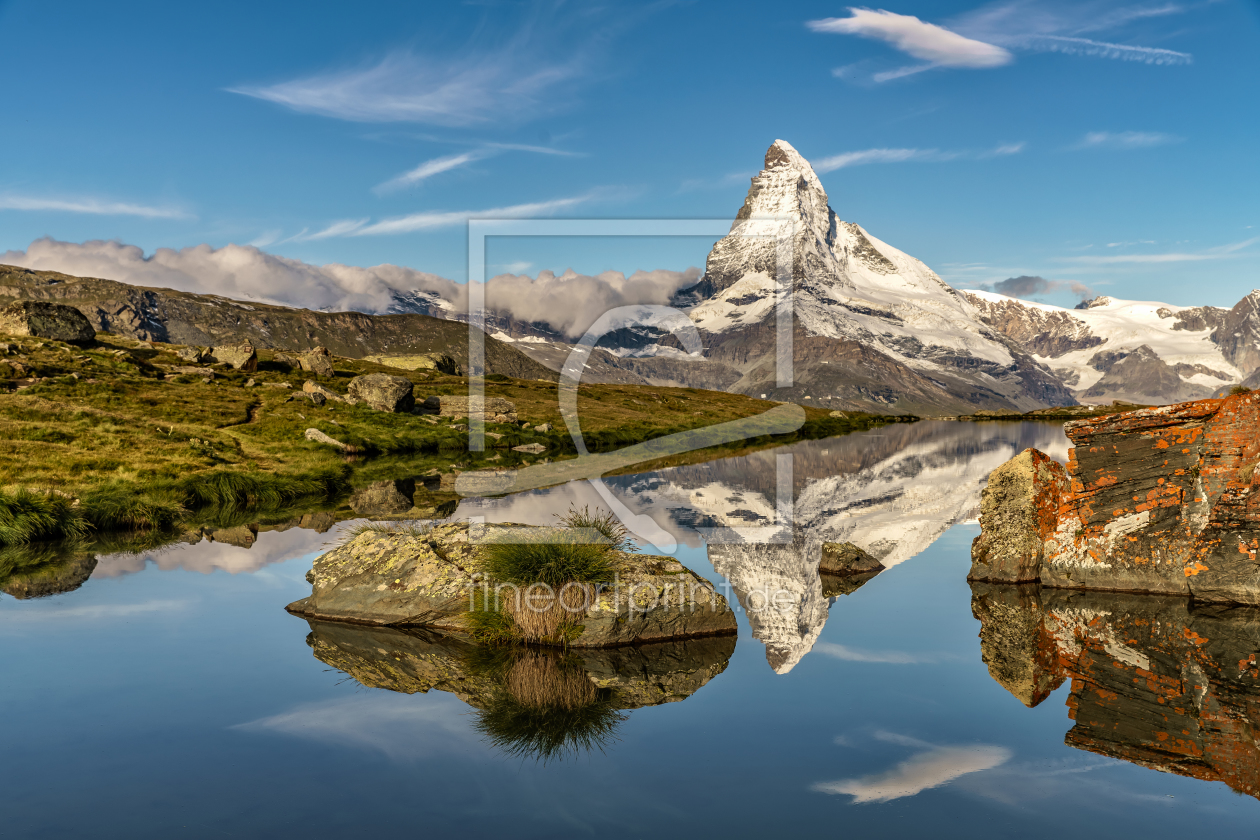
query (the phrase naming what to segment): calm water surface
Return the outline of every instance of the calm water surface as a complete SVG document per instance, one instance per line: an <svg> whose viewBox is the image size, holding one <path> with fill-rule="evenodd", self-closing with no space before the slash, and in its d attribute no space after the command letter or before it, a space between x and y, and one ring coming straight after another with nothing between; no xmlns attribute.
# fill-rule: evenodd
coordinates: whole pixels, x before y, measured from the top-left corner
<svg viewBox="0 0 1260 840"><path fill-rule="evenodd" d="M0 595L5 737L0 753L0 836L89 837L620 836L1042 837L1255 832L1260 759L1248 712L1260 705L1260 684L1240 662L1260 648L1260 624L1250 611L1195 611L1179 600L1043 591L1026 587L970 588L965 580L982 482L989 471L1027 445L1064 459L1068 444L1055 425L922 423L606 482L629 510L649 517L678 544L675 557L721 586L737 604L765 585L792 592L791 605L775 614L740 615L740 637L585 655L558 665L540 660L507 672L479 666L465 644L426 634L308 623L283 612L284 605L310 593L303 574L341 529L262 531L248 548L219 541L99 558L89 580L73 591L25 600ZM503 691L562 705L584 691L603 705L595 749L563 752L544 762L512 752L533 737L477 710ZM455 516L543 523L572 504L600 503L586 483L496 500L464 500ZM882 558L888 569L858 587L817 576L817 545L825 538L853 542ZM796 527L778 525L786 500Z"/></svg>

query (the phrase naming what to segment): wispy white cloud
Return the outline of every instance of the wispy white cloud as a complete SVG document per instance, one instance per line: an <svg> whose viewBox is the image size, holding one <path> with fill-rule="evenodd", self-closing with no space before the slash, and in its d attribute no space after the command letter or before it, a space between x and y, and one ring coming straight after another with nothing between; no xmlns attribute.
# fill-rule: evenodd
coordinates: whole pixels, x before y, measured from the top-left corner
<svg viewBox="0 0 1260 840"><path fill-rule="evenodd" d="M436 175L459 168L489 156L483 149L435 158L424 162L415 168L377 186L374 191L380 193L393 191L416 184Z"/></svg>
<svg viewBox="0 0 1260 840"><path fill-rule="evenodd" d="M296 238L302 241L311 241L350 235L361 229L370 222L370 217L354 220L349 219L335 221L323 229L310 234L300 235Z"/></svg>
<svg viewBox="0 0 1260 840"><path fill-rule="evenodd" d="M1057 258L1062 262L1071 263L1084 266L1092 265L1099 266L1123 264L1149 264L1219 260L1231 257L1260 241L1260 237L1256 237L1240 242L1195 252L1169 252L1157 254L1139 254L1087 255Z"/></svg>
<svg viewBox="0 0 1260 840"><path fill-rule="evenodd" d="M1057 36L1040 36L1029 41L1029 47L1046 51L1130 61L1153 65L1186 65L1194 62L1191 54L1167 49L1117 44L1082 38Z"/></svg>
<svg viewBox="0 0 1260 840"><path fill-rule="evenodd" d="M294 111L359 122L424 124L451 127L494 125L541 116L570 102L578 89L597 77L596 69L606 54L610 39L640 13L615 17L592 7L580 15L560 15L557 4L525 4L514 32L502 35L503 19L484 26L458 47L458 52L446 51L439 43L426 50L402 50L369 60L358 66L335 68L269 84L242 84L227 89L231 92L278 104Z"/></svg>
<svg viewBox="0 0 1260 840"><path fill-rule="evenodd" d="M94 621L133 617L139 615L175 612L185 609L190 602L179 600L151 600L142 602L123 604L86 605L73 607L59 606L37 609L7 610L0 612L0 623L17 623L54 620L59 621L79 620L84 619Z"/></svg>
<svg viewBox="0 0 1260 840"><path fill-rule="evenodd" d="M466 706L454 697L436 691L422 698L383 692L374 692L366 695L300 705L288 711L229 727L238 732L277 734L379 753L395 761L409 761L437 753L464 752L479 740L472 728Z"/></svg>
<svg viewBox="0 0 1260 840"><path fill-rule="evenodd" d="M813 652L848 661L893 664L924 664L937 662L946 657L940 655L911 653L902 651L878 651L858 649L830 642L817 642L813 648Z"/></svg>
<svg viewBox="0 0 1260 840"><path fill-rule="evenodd" d="M552 148L520 144L488 143L478 148L425 161L415 168L375 187L374 191L378 193L390 192L420 183L436 175L463 167L469 164L492 157L506 151L518 151L555 156L575 156L577 153Z"/></svg>
<svg viewBox="0 0 1260 840"><path fill-rule="evenodd" d="M182 209L171 207L149 206L123 202L104 201L91 198L50 198L8 193L0 195L0 210L7 209L15 210L65 212L96 215L120 215L152 218L188 219L194 217Z"/></svg>
<svg viewBox="0 0 1260 840"><path fill-rule="evenodd" d="M1194 57L1188 53L1169 49L1099 40L1085 36L1103 32L1118 32L1130 24L1189 12L1193 6L1171 3L1117 7L1103 0L1057 0L1051 3L1044 0L1003 0L962 15L950 22L953 29L967 36L1014 50L1061 53L1158 65L1183 65L1192 63Z"/></svg>
<svg viewBox="0 0 1260 840"><path fill-rule="evenodd" d="M921 748L922 751L885 772L835 781L817 783L811 786L812 790L825 793L851 795L855 804L889 801L915 795L923 791L944 785L962 776L996 768L1010 760L1012 752L1005 747L983 744L968 746L937 746L909 738L903 738L890 733L880 733L877 737L890 742Z"/></svg>
<svg viewBox="0 0 1260 840"><path fill-rule="evenodd" d="M938 67L983 69L1002 66L1014 60L1012 54L1002 47L971 38L912 16L881 10L850 8L850 17L809 21L806 25L814 32L848 34L883 41L924 63L876 74L872 77L877 82L887 81Z"/></svg>
<svg viewBox="0 0 1260 840"><path fill-rule="evenodd" d="M1183 138L1169 134L1157 132L1140 132L1136 131L1110 132L1088 132L1083 139L1070 148L1077 150L1095 148L1128 149L1148 148L1182 142Z"/></svg>
<svg viewBox="0 0 1260 840"><path fill-rule="evenodd" d="M593 192L585 195L476 211L426 212L386 219L370 224L348 220L336 223L313 237L382 235L408 233L462 225L472 218L503 219L527 218L535 216L545 216L589 202L597 196Z"/></svg>
<svg viewBox="0 0 1260 840"><path fill-rule="evenodd" d="M991 149L981 151L967 150L950 150L905 148L877 148L843 153L816 161L812 167L818 172L828 172L847 167L880 163L917 162L942 162L963 159L983 159L1013 155L1022 152L1026 147L1026 143L1021 142L1000 145Z"/></svg>

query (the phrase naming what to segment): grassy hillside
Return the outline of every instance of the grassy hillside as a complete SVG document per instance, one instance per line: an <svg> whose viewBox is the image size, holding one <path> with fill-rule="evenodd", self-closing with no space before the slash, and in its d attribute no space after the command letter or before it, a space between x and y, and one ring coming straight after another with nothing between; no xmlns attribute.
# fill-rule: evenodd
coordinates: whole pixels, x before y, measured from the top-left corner
<svg viewBox="0 0 1260 840"><path fill-rule="evenodd" d="M0 362L0 545L120 530L168 530L184 526L195 513L218 521L237 520L244 514L334 504L353 488L373 482L478 469L509 468L572 455L575 450L559 418L556 383L491 376L486 395L514 401L520 420L530 425L488 424L490 452L469 453L462 419L385 413L332 401L318 407L300 391L310 374L289 370L262 350L258 372L246 373L215 366L211 374L173 371L188 364L176 356L177 345L139 342L101 333L95 346L86 349L39 339L0 336L15 347ZM590 450L606 451L668 434L763 413L773 404L736 394L623 385L594 385L580 390L579 411ZM336 374L320 384L343 395L353 376L381 371L411 379L418 401L430 395L467 393L467 379L435 372L403 371L355 359L334 358ZM823 410L807 409L807 428L793 435L756 442L763 445L842 433L888 421L865 414L833 419ZM354 455L304 438L312 427L353 448ZM512 451L511 446L536 442L547 448L540 456ZM552 423L556 430L538 433L532 426Z"/></svg>

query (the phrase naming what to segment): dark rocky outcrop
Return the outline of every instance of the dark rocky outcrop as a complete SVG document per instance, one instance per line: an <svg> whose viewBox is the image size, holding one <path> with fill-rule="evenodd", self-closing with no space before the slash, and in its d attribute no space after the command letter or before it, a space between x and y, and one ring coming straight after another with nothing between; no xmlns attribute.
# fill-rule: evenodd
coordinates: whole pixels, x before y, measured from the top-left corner
<svg viewBox="0 0 1260 840"><path fill-rule="evenodd" d="M972 580L1012 582L1033 580L1060 587L1188 594L1199 600L1260 604L1260 469L1260 394L1245 393L1219 400L1206 400L1070 422L1064 428L1075 448L1066 467L1028 450L995 472L983 496L980 535L973 544Z"/></svg>
<svg viewBox="0 0 1260 840"><path fill-rule="evenodd" d="M412 383L409 379L385 374L368 374L353 378L348 386L347 401L355 403L363 403L376 410L395 413L408 412L415 406Z"/></svg>
<svg viewBox="0 0 1260 840"><path fill-rule="evenodd" d="M288 606L290 612L309 618L395 626L422 626L454 633L467 633L466 615L471 608L475 592L487 591L494 598L494 583L483 577L482 546L500 532L460 523L437 526L424 535L366 530L316 560L307 578L312 584L312 595ZM671 558L642 555L622 555L616 582L595 592L590 606L581 616L577 635L567 643L573 647L597 647L736 633L736 619L725 599L706 581Z"/></svg>
<svg viewBox="0 0 1260 840"><path fill-rule="evenodd" d="M29 336L71 343L84 344L94 341L96 332L91 323L74 307L42 301L19 300L0 308L0 333L18 336Z"/></svg>
<svg viewBox="0 0 1260 840"><path fill-rule="evenodd" d="M1200 603L1181 597L1073 591L1036 586L998 586L973 582L972 612L981 622L981 654L994 679L1027 706L1035 706L1069 679L1072 691L1065 701L1074 724L1064 739L1069 746L1161 771L1226 784L1241 794L1260 798L1260 730L1254 710L1260 705L1260 609Z"/></svg>

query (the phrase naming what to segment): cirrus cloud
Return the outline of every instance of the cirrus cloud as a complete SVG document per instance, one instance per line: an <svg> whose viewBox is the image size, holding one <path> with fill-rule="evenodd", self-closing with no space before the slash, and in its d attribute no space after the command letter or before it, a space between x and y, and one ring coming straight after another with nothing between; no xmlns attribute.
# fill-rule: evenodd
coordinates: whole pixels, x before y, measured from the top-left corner
<svg viewBox="0 0 1260 840"><path fill-rule="evenodd" d="M850 8L851 17L845 18L832 18L810 21L806 24L813 32L847 34L882 41L911 56L926 62L875 75L875 81L887 81L937 67L984 69L1002 66L1013 62L1013 56L1008 50L993 44L970 38L910 15L903 15L888 11L863 8Z"/></svg>

